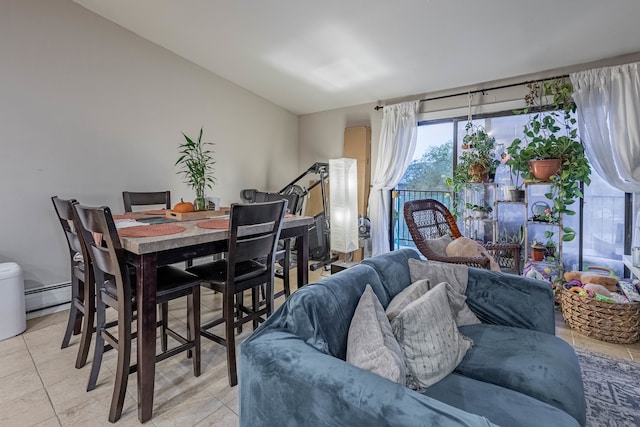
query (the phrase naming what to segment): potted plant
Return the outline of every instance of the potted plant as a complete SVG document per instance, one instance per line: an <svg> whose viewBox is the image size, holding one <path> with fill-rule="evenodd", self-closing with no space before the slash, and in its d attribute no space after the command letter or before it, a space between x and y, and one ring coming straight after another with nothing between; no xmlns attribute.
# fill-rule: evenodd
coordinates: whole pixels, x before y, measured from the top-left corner
<svg viewBox="0 0 640 427"><path fill-rule="evenodd" d="M479 219L486 218L487 218L489 213L491 213L493 209L489 206L479 205L468 203L465 204L466 208L472 212L472 216Z"/></svg>
<svg viewBox="0 0 640 427"><path fill-rule="evenodd" d="M516 138L506 150L510 157L506 163L522 174L524 181L537 182L530 163L537 160L545 160L556 159L559 164L559 169L551 165L551 174L548 179L550 183L550 192L544 195L553 203L548 216L553 222L557 222L562 214L573 215L576 213L568 207L583 196L580 187L581 182L589 185L591 169L585 154L584 147L577 135L576 121L573 116L576 106L571 97L573 86L562 78L543 83L542 89L537 83L529 83L529 93L525 98L527 106L521 113L529 114L529 121L524 125L523 138ZM562 241L572 241L575 237L575 231L569 227L564 227ZM552 97L551 111L544 111L541 105L542 96Z"/></svg>
<svg viewBox="0 0 640 427"><path fill-rule="evenodd" d="M545 256L546 246L536 240L534 240L531 244L531 257L533 261L543 261Z"/></svg>
<svg viewBox="0 0 640 427"><path fill-rule="evenodd" d="M545 244L546 256L551 258L555 258L556 248L556 242L552 239L554 235L554 231L545 231L545 236L547 240Z"/></svg>
<svg viewBox="0 0 640 427"><path fill-rule="evenodd" d="M495 150L495 138L489 135L482 126L474 126L471 120L465 125L466 133L464 137L462 146L463 152L459 158L452 177L447 177L445 181L447 186L457 195L463 190L465 186L471 183L478 183L489 182L491 176L495 176L496 169L500 162L497 160ZM459 198L452 198L454 214L457 216Z"/></svg>
<svg viewBox="0 0 640 427"><path fill-rule="evenodd" d="M198 138L196 142L183 133L185 140L183 144L179 145L180 155L174 166L180 165L180 169L178 173L183 175L184 183L191 187L195 191L196 195L194 206L196 211L206 210L205 188L211 188L215 182L213 166L215 162L213 158L213 153L205 147L214 143L202 142L203 128L201 128Z"/></svg>
<svg viewBox="0 0 640 427"><path fill-rule="evenodd" d="M466 172L467 176L467 182L478 183L489 182L490 177L494 175L499 162L496 158L495 149L495 138L489 135L482 126L474 126L470 120L465 127L466 133L463 139L463 152L458 163L461 168L461 172Z"/></svg>

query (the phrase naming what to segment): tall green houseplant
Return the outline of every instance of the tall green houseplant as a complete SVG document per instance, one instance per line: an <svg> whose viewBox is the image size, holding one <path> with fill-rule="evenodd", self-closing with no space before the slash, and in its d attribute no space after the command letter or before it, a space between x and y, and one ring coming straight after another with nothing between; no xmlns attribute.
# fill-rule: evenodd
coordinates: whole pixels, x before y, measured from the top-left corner
<svg viewBox="0 0 640 427"><path fill-rule="evenodd" d="M550 192L544 195L552 202L549 218L553 221L558 221L561 214L572 215L576 213L571 207L577 199L582 198L581 183L590 184L591 169L585 154L584 148L577 134L576 121L574 117L576 106L572 99L573 86L564 79L557 79L543 83L542 88L536 83L529 83L529 92L525 99L527 106L521 113L529 114L529 119L523 130L523 137L514 139L507 151L510 156L506 163L513 170L518 170L526 181L535 181L531 168L531 160L559 159L561 168L550 177ZM563 227L563 241L572 241L575 237L575 231L569 227ZM551 111L544 111L541 100L543 96L552 98Z"/></svg>
<svg viewBox="0 0 640 427"><path fill-rule="evenodd" d="M210 188L215 184L214 170L213 167L215 164L212 151L208 150L207 146L212 146L214 143L202 142L203 128L201 128L198 138L196 142L183 133L185 140L183 144L179 145L180 156L174 166L180 166L179 174L183 176L183 182L193 189L196 193L196 197L194 205L196 210L206 210L205 189Z"/></svg>

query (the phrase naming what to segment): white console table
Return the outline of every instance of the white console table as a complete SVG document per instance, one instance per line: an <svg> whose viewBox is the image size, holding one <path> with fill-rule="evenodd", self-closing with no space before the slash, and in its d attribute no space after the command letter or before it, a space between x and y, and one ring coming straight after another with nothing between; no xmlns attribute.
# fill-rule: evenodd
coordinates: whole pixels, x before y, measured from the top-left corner
<svg viewBox="0 0 640 427"><path fill-rule="evenodd" d="M638 267L634 267L632 261L632 256L630 255L623 255L622 258L624 264L630 271L633 276L640 279L640 268Z"/></svg>

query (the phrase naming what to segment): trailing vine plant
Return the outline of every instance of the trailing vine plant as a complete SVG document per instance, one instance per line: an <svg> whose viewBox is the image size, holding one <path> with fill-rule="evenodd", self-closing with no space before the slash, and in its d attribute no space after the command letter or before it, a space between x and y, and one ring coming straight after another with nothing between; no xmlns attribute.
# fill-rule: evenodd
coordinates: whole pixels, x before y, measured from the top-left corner
<svg viewBox="0 0 640 427"><path fill-rule="evenodd" d="M509 157L506 163L513 170L519 171L526 181L533 182L533 177L528 166L531 160L552 159L560 159L561 165L559 173L551 177L550 191L544 195L553 203L548 216L550 221L558 223L561 215L575 215L575 211L570 207L583 195L580 186L582 182L589 186L591 169L585 154L584 147L578 136L575 116L576 106L572 99L573 86L563 78L544 82L542 86L534 82L528 84L529 92L525 97L527 107L517 113L529 114L529 119L524 126L522 138L516 138L507 149ZM577 233L571 227L563 227L562 241L572 241ZM542 97L551 97L551 111L545 111L542 104Z"/></svg>

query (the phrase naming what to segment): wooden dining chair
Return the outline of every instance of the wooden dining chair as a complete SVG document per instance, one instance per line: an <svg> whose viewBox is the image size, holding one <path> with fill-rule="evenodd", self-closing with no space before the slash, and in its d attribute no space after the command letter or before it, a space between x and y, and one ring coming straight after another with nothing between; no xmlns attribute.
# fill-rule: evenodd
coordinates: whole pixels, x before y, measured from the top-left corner
<svg viewBox="0 0 640 427"><path fill-rule="evenodd" d="M125 253L120 242L110 209L106 207L93 208L75 204L73 207L80 226L80 231L88 249L88 254L92 263L96 282L97 306L96 343L88 387L88 391L95 388L104 352L114 348L118 351L117 368L108 421L115 422L121 417L129 374L136 371L137 365L130 365L132 341L136 334L132 332L133 313L136 307L135 285L131 283L131 275L125 260ZM201 371L200 348L200 278L174 266L163 266L157 269L157 304L165 304L174 299L187 296L187 315L188 319L187 338L168 328L166 332L181 344L157 355L155 361L160 361L184 351L192 352L194 376L199 376ZM106 307L111 307L117 311L117 335L114 334L106 320Z"/></svg>
<svg viewBox="0 0 640 427"><path fill-rule="evenodd" d="M74 221L73 205L78 202L74 199L62 199L54 195L51 199L56 213L63 230L68 246L71 271L71 301L67 325L61 347L63 349L69 346L71 335L81 335L75 366L78 369L83 367L86 363L94 327L95 311L95 291L93 273L89 263L83 256L81 237L77 232L77 226Z"/></svg>
<svg viewBox="0 0 640 427"><path fill-rule="evenodd" d="M170 191L148 192L137 192L123 191L122 193L124 209L126 213L132 212L133 206L141 206L164 205L166 209L171 209L171 198Z"/></svg>
<svg viewBox="0 0 640 427"><path fill-rule="evenodd" d="M274 299L284 295L287 299L291 293L290 278L290 270L294 266L291 261L292 255L292 242L296 239L282 239L278 245L278 250L276 253L276 261L280 264L281 268L275 270L275 276L283 281L283 289L274 294ZM300 197L296 194L286 194L262 192L255 190L241 190L241 197L251 203L277 201L283 199L287 201L286 213L293 214L299 214Z"/></svg>
<svg viewBox="0 0 640 427"><path fill-rule="evenodd" d="M223 295L222 316L201 325L201 335L226 347L229 384L234 387L237 383L237 375L235 349L235 330L245 323L252 321L254 329L273 312L273 289L275 256L287 202L282 199L278 201L250 204L232 204L230 212L230 223L228 249L225 259L191 267L186 270L195 274L203 280L203 285ZM242 298L243 292L251 289L251 307L246 307ZM224 336L214 334L210 329L224 323ZM261 305L262 285L265 289L264 303Z"/></svg>

